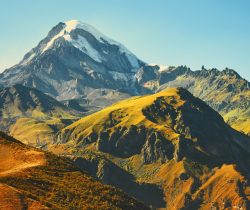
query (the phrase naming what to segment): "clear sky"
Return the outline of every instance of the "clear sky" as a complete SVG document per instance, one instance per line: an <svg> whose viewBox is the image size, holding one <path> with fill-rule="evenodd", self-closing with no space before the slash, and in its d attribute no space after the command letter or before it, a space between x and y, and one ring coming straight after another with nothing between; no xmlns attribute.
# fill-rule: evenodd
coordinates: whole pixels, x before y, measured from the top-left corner
<svg viewBox="0 0 250 210"><path fill-rule="evenodd" d="M36 45L41 39L45 37L50 29L59 22L73 19L77 19L92 25L105 34L122 43L140 58L149 63L156 63L170 65L186 65L190 67L194 70L199 69L203 65L208 68L214 67L221 70L226 67L234 68L243 77L250 80L250 0L44 0L40 1L30 0L0 0L0 71L17 63L22 59L23 55Z"/></svg>

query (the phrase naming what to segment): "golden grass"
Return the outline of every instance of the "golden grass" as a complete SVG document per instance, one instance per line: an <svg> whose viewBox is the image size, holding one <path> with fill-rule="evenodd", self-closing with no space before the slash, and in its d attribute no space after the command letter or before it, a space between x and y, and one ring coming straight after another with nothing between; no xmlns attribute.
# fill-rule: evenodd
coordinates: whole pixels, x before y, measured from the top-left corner
<svg viewBox="0 0 250 210"><path fill-rule="evenodd" d="M102 184L81 171L76 167L68 159L58 157L50 153L44 152L34 148L26 146L7 136L0 134L0 164L1 168L0 175L0 200L1 198L0 207L4 206L5 209L13 209L13 206L20 209L79 209L146 209L148 208L115 188Z"/></svg>
<svg viewBox="0 0 250 210"><path fill-rule="evenodd" d="M234 165L224 165L220 168L215 169L214 174L211 176L209 178L199 189L194 195L194 199L198 197L199 197L201 193L203 195L206 202L202 204L202 209L208 209L212 207L212 204L216 203L219 207L220 209L224 209L224 205L227 200L230 200L232 206L244 207L244 202L241 196L240 195L240 188L239 190L238 182L244 182L244 177L236 170ZM248 189L250 188L249 186Z"/></svg>
<svg viewBox="0 0 250 210"><path fill-rule="evenodd" d="M115 121L115 125L112 126L111 131L118 127L129 127L133 125L143 125L148 128L157 130L162 131L169 136L169 139L174 139L179 136L171 129L167 127L165 122L159 123L155 123L148 119L142 112L144 108L152 104L157 98L162 97L175 97L177 102L174 107L176 108L181 106L186 102L180 99L180 95L178 93L178 89L174 88L170 88L155 94L144 96L138 96L127 99L114 104L100 111L85 117L81 119L61 130L61 134L69 130L73 131L71 136L74 136L74 139L78 139L82 136L89 136L93 132L99 133L101 131L105 130L105 126L109 123L111 115L112 115L112 120Z"/></svg>
<svg viewBox="0 0 250 210"><path fill-rule="evenodd" d="M53 130L46 121L34 120L36 119L28 118L20 118L11 126L9 130L10 134L21 141L26 144L39 146L39 144L44 145L42 144L50 143L52 142L53 136L54 131Z"/></svg>

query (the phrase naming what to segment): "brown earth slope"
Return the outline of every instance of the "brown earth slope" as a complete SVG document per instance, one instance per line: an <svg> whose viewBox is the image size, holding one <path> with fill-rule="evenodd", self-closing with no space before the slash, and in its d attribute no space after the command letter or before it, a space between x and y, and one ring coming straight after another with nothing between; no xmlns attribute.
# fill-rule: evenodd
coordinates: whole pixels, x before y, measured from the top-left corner
<svg viewBox="0 0 250 210"><path fill-rule="evenodd" d="M54 155L25 145L1 132L0 135L0 209L5 210L32 209L36 210L41 209L147 209L147 207L120 191L112 187L102 184L95 180L72 164L72 162L65 158L61 158Z"/></svg>

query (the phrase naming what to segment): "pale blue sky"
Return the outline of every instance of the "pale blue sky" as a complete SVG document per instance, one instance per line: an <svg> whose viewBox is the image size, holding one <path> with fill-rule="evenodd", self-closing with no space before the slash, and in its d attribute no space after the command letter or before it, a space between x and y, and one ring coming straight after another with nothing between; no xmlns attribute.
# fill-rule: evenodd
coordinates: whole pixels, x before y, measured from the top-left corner
<svg viewBox="0 0 250 210"><path fill-rule="evenodd" d="M244 78L250 80L250 0L69 0L45 0L41 1L27 0L0 0L0 24L1 28L0 35L0 71L19 62L25 53L35 46L41 39L45 37L50 29L59 22L73 19L77 19L92 25L105 34L127 46L132 51L140 58L149 63L156 63L170 65L186 65L190 67L194 70L199 69L203 63L207 68L215 67L221 70L225 67L235 68Z"/></svg>

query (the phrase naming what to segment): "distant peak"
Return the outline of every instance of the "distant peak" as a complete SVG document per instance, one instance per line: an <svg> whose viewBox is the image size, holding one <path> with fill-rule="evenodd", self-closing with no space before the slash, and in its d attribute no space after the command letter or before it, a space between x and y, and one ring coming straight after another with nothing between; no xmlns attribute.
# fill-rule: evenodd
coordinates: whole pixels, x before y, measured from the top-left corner
<svg viewBox="0 0 250 210"><path fill-rule="evenodd" d="M111 43L111 42L116 44L116 42L111 40L92 26L86 23L76 20L70 20L63 23L63 28L50 38L50 40L45 46L42 51L43 52L47 51L48 49L52 47L54 42L59 38L62 38L72 43L73 42L76 44L74 41L78 41L70 35L74 30L78 29L86 31L96 38L99 42L103 42L103 39L107 40L106 41ZM81 46L83 43L83 41L80 41L80 43L77 43L77 48L85 47L86 46ZM86 44L86 40L84 43ZM79 44L80 46L80 47L78 46Z"/></svg>
<svg viewBox="0 0 250 210"><path fill-rule="evenodd" d="M119 50L119 56L126 56L129 63L130 63L131 71L134 71L139 68L141 64L135 55L126 48L125 46L118 42L113 40L104 34L94 27L88 24L78 20L70 20L66 21L60 22L51 29L46 38L45 38L39 43L37 47L33 48L30 52L25 55L23 59L19 65L26 66L37 59L40 56L49 50L56 52L55 49L70 47L77 49L98 63L102 63L107 61L107 59L110 59L108 54L115 50ZM114 45L118 48L109 47ZM106 46L105 48L101 46ZM118 65L123 65L122 63Z"/></svg>

